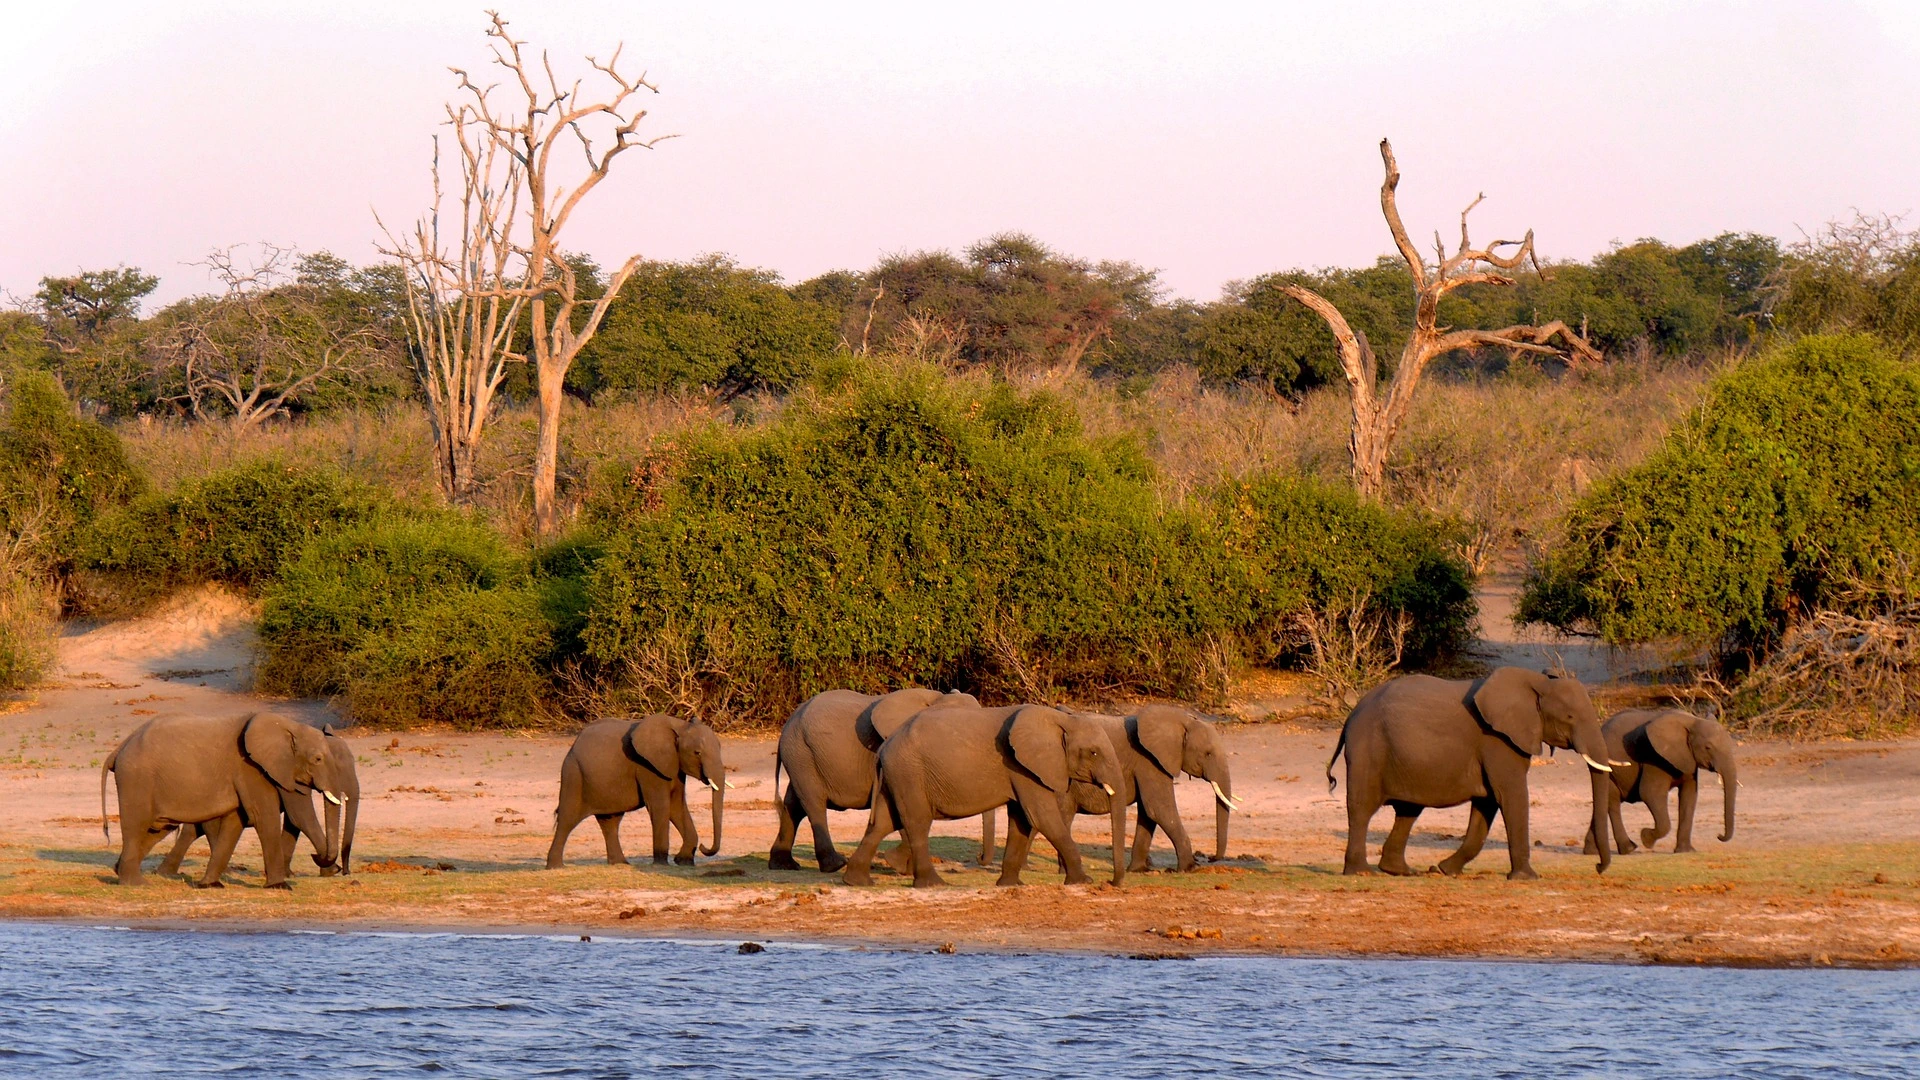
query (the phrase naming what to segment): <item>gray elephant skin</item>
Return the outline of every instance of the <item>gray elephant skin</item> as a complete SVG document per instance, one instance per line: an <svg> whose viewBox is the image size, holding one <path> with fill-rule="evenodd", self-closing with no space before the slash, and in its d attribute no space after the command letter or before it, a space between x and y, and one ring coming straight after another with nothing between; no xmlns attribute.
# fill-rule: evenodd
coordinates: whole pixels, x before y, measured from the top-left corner
<svg viewBox="0 0 1920 1080"><path fill-rule="evenodd" d="M350 859L361 795L353 751L345 739L326 730L324 739L337 801L326 800L324 834L309 834L309 841L316 846L312 859L321 867L320 876L351 875ZM181 826L174 846L156 870L165 877L177 874L185 854L199 837L212 835L206 825ZM295 811L287 809L283 793L282 826L288 840L283 846L283 875L291 877L291 861L302 830L295 820ZM337 858L330 863L322 863L325 837L334 837Z"/></svg>
<svg viewBox="0 0 1920 1080"><path fill-rule="evenodd" d="M668 862L667 828L671 822L682 840L673 862L692 864L698 837L686 800L685 782L690 777L712 788L713 845L699 847L701 855L716 855L721 843L724 807L725 769L718 735L704 722L655 714L635 720L607 719L591 723L579 733L563 761L554 835L546 861L547 869L561 868L568 835L588 816L596 817L602 829L609 865L627 864L618 836L623 815L645 806L652 825L652 855L654 863Z"/></svg>
<svg viewBox="0 0 1920 1080"><path fill-rule="evenodd" d="M811 824L815 856L820 872L838 871L847 861L837 850L828 827L827 812L870 809L876 756L879 746L917 713L930 707L980 707L974 696L915 687L877 697L843 689L819 693L800 705L781 728L774 772L778 833L769 852L769 869L800 870L792 854L801 820ZM781 771L789 777L784 796L779 793Z"/></svg>
<svg viewBox="0 0 1920 1080"><path fill-rule="evenodd" d="M279 714L260 712L227 717L159 717L133 732L103 763L101 777L103 833L107 833L106 794L108 774L115 778L123 834L116 875L122 885L142 882L141 863L150 848L180 825L204 825L213 846L199 885L217 888L242 831L250 822L261 843L267 888L287 888L292 843L280 826L283 810L309 837L323 837L318 861L324 867L336 860L335 838L315 814L311 797L318 790L332 803L341 784L333 775L322 731Z"/></svg>
<svg viewBox="0 0 1920 1080"><path fill-rule="evenodd" d="M1602 727L1612 757L1623 763L1615 766L1609 800L1609 816L1619 854L1628 854L1637 849L1628 836L1621 814L1621 802L1643 802L1652 814L1654 826L1641 832L1641 842L1649 849L1669 832L1668 796L1676 785L1679 789L1679 812L1675 853L1694 852L1691 838L1699 790L1699 769L1718 772L1723 790L1723 830L1717 839L1727 842L1734 836L1738 767L1733 737L1715 720L1672 709L1632 709L1615 714ZM1595 852L1598 834L1590 830L1586 840L1587 853Z"/></svg>
<svg viewBox="0 0 1920 1080"><path fill-rule="evenodd" d="M881 840L897 828L906 839L916 888L945 884L933 868L928 840L932 821L968 818L1006 805L1009 829L999 885L1017 885L1036 829L1058 850L1069 885L1089 881L1071 833L1070 781L1077 780L1098 785L1114 796L1121 780L1116 752L1100 722L1042 706L1026 705L1006 708L944 708L920 712L880 746L869 827L843 873L846 883L871 885L871 864ZM1124 802L1114 798L1111 811L1113 882L1123 880Z"/></svg>
<svg viewBox="0 0 1920 1080"><path fill-rule="evenodd" d="M1114 800L1135 807L1135 825L1128 872L1144 872L1150 868L1150 851L1155 827L1164 828L1175 850L1178 870L1192 872L1196 864L1193 847L1179 814L1175 790L1181 773L1209 782L1215 798L1215 860L1226 858L1230 813L1235 806L1226 750L1214 726L1185 709L1169 706L1150 706L1124 718L1083 713L1102 724L1116 753L1121 775L1117 796L1110 797L1099 785L1077 780L1070 783L1070 800L1077 814L1109 815Z"/></svg>
<svg viewBox="0 0 1920 1080"><path fill-rule="evenodd" d="M1332 767L1344 751L1347 758L1348 839L1344 865L1345 874L1367 873L1367 826L1382 805L1394 808L1395 821L1384 844L1378 869L1388 874L1411 875L1404 852L1413 824L1423 809L1470 804L1468 827L1461 847L1436 867L1445 874L1458 874L1480 851L1495 813L1505 818L1512 881L1537 878L1530 864L1528 770L1543 744L1580 753L1588 765L1592 791L1591 824L1596 833L1604 827L1612 771L1598 716L1582 683L1514 667L1501 667L1480 680L1445 680L1423 675L1403 676L1377 687L1359 701L1347 719L1327 769L1330 791L1335 785ZM1603 847L1596 870L1604 873L1612 858Z"/></svg>

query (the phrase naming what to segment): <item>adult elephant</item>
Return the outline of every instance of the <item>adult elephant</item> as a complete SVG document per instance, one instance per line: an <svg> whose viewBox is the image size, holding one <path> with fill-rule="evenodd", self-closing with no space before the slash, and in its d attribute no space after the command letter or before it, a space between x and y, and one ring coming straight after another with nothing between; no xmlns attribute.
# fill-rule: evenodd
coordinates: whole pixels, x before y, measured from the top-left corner
<svg viewBox="0 0 1920 1080"><path fill-rule="evenodd" d="M1461 847L1436 867L1445 874L1456 874L1479 853L1496 812L1505 819L1510 859L1509 880L1531 880L1538 876L1530 865L1528 769L1543 744L1580 752L1591 772L1593 829L1603 829L1611 771L1598 717L1584 686L1575 679L1563 679L1519 668L1502 666L1481 680L1445 680L1419 674L1395 679L1366 694L1349 715L1326 771L1331 791L1335 785L1332 768L1344 750L1347 758L1348 839L1343 873L1368 873L1366 842L1369 821L1382 804L1393 807L1396 819L1381 851L1380 872L1411 875L1403 854L1413 825L1422 809L1470 803L1468 827ZM1597 870L1604 873L1612 858L1603 848Z"/></svg>
<svg viewBox="0 0 1920 1080"><path fill-rule="evenodd" d="M619 839L619 826L625 814L645 806L652 826L652 854L654 863L668 862L667 828L670 822L680 834L682 844L672 861L692 865L699 837L686 803L685 782L690 776L712 789L713 845L699 847L700 854L715 855L721 846L726 772L717 733L703 722L654 714L636 720L608 719L591 723L579 733L563 762L554 834L546 861L547 869L560 869L568 836L586 816L595 816L601 826L609 865L627 864Z"/></svg>
<svg viewBox="0 0 1920 1080"><path fill-rule="evenodd" d="M313 808L312 795L316 790L335 803L342 783L334 777L322 731L279 714L260 712L227 717L160 717L135 730L102 764L101 784L103 834L108 834L106 815L107 774L115 775L122 829L122 846L116 872L121 885L141 883L141 862L154 845L180 825L208 826L212 849L199 886L218 887L244 825L251 823L261 843L267 888L287 888L291 845L280 824L283 811L308 835L323 838L317 861L324 867L336 860L335 836L322 825Z"/></svg>
<svg viewBox="0 0 1920 1080"><path fill-rule="evenodd" d="M775 803L779 829L769 853L769 869L799 870L792 854L800 820L811 824L815 857L821 873L843 869L847 860L836 849L828 826L828 811L868 809L873 788L875 756L882 743L922 709L961 706L979 708L979 702L971 695L915 687L876 697L849 690L827 690L803 702L781 728L774 772ZM781 771L790 778L784 796L779 791Z"/></svg>
<svg viewBox="0 0 1920 1080"><path fill-rule="evenodd" d="M1621 802L1643 802L1653 815L1654 827L1642 830L1641 841L1649 849L1669 832L1668 795L1677 784L1679 813L1675 853L1694 852L1691 835L1699 791L1699 769L1718 772L1723 790L1723 830L1718 839L1724 843L1733 837L1738 773L1734 739L1717 721L1672 709L1631 709L1613 715L1602 728L1611 755L1620 761L1612 775L1608 814L1620 855L1636 851L1621 818ZM1604 832L1588 831L1586 852L1593 853Z"/></svg>
<svg viewBox="0 0 1920 1080"><path fill-rule="evenodd" d="M1196 864L1192 845L1179 814L1174 786L1182 773L1209 782L1213 791L1216 829L1214 859L1226 858L1230 813L1235 807L1226 750L1214 726L1185 709L1155 704L1126 717L1092 716L1103 725L1115 750L1122 778L1117 796L1109 796L1100 786L1080 781L1070 784L1071 800L1078 814L1110 814L1113 800L1135 807L1135 826L1128 870L1135 873L1150 869L1150 850L1155 827L1164 828L1175 849L1178 870L1192 872Z"/></svg>
<svg viewBox="0 0 1920 1080"><path fill-rule="evenodd" d="M1099 721L1042 706L1028 705L1005 708L957 708L922 711L880 746L868 829L843 873L847 884L871 884L870 866L881 840L897 828L907 840L915 887L945 884L933 868L928 840L932 821L971 817L1006 805L1009 830L999 885L1017 885L1036 828L1058 850L1068 885L1088 882L1078 847L1072 842L1069 783L1076 780L1094 784L1115 796L1121 779L1116 752ZM1124 803L1116 799L1111 810L1113 883L1123 880Z"/></svg>
<svg viewBox="0 0 1920 1080"><path fill-rule="evenodd" d="M321 876L350 875L350 856L357 823L361 794L353 752L348 741L329 731L323 731L333 793L338 800L327 800L323 833L308 833L315 850L311 857L320 868ZM213 834L204 823L181 827L175 844L158 868L158 873L169 876L177 873L187 851L198 838ZM287 837L283 848L283 875L291 877L291 862L296 844L303 831L296 819L297 811L288 808L285 794L282 799L282 827ZM324 841L333 836L337 858L330 862L322 862ZM249 826L252 821L243 817L242 828Z"/></svg>

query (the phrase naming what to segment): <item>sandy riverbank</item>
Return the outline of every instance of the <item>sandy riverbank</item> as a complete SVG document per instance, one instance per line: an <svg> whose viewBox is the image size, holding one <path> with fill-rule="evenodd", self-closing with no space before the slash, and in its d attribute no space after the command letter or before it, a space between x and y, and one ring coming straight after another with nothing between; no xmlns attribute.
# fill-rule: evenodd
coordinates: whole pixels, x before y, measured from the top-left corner
<svg viewBox="0 0 1920 1080"><path fill-rule="evenodd" d="M1336 732L1274 723L1229 726L1236 793L1247 801L1235 820L1230 860L1185 875L1164 871L1130 877L1124 887L1063 887L1043 843L1023 889L993 889L994 874L967 866L977 848L975 821L947 823L936 846L954 888L916 892L891 875L872 889L849 889L827 874L767 871L764 853L773 834L771 738L726 740L733 783L723 853L694 867L606 867L597 829L576 831L565 871L543 871L557 774L568 739L551 735L349 734L359 759L365 799L352 878L318 878L308 864L291 895L260 890L258 847L247 837L226 891L197 891L176 880L126 890L110 883L116 846L100 837L98 771L104 753L150 715L245 708L246 606L206 593L150 619L65 638L60 679L0 719L0 917L164 925L504 929L807 940L967 949L1086 949L1129 954L1227 951L1739 964L1916 965L1920 950L1920 741L1745 746L1740 827L1732 844L1718 844L1718 796L1708 779L1695 855L1633 854L1600 877L1577 847L1586 819L1584 770L1565 759L1534 770L1537 883L1507 883L1500 833L1462 879L1340 877L1344 806L1321 775ZM1456 844L1463 808L1425 814L1409 853L1433 862ZM1182 788L1184 816L1210 844L1209 790L1194 782ZM1105 867L1105 822L1085 817L1075 831L1090 862ZM846 848L857 839L864 815L838 814L833 831ZM645 852L644 815L626 821L626 849ZM693 793L695 817L705 828L704 794ZM1628 807L1629 825L1645 823L1644 809ZM1155 861L1172 862L1163 839ZM186 863L197 872L204 845Z"/></svg>

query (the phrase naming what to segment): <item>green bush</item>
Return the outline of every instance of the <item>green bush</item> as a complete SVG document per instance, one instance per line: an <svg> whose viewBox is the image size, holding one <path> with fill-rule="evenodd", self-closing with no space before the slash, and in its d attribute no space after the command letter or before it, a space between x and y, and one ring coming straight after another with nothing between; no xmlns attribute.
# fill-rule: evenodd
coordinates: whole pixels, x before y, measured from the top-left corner
<svg viewBox="0 0 1920 1080"><path fill-rule="evenodd" d="M548 680L537 664L552 649L552 636L535 595L524 588L455 589L408 609L387 632L369 635L346 657L345 707L358 723L401 728L418 722L439 722L463 729L527 725L540 719Z"/></svg>
<svg viewBox="0 0 1920 1080"><path fill-rule="evenodd" d="M1423 527L1312 489L1272 485L1247 488L1251 517L1224 524L1212 504L1169 508L1155 495L1146 458L1132 442L1090 440L1065 402L1045 393L1024 395L987 379L948 380L929 367L882 373L850 363L834 369L837 389L799 396L775 423L755 431L709 429L657 450L653 457L604 479L587 515L607 540L590 578L584 649L658 707L697 689L704 702L738 720L776 720L804 694L830 686L882 686L914 681L968 686L994 696L1033 699L1062 689L1203 694L1226 640L1309 600L1317 583L1289 565L1268 519L1292 523L1292 503L1312 504L1299 517L1349 529L1351 548L1329 540L1322 549L1382 604L1453 593L1420 577L1429 570L1405 534ZM1436 643L1465 617L1447 607L1430 635Z"/></svg>
<svg viewBox="0 0 1920 1080"><path fill-rule="evenodd" d="M44 371L15 368L0 374L0 394L4 394L4 415L0 415L0 533L12 547L28 550L40 561L58 570L66 567L75 532L98 515L139 495L146 483L127 458L119 439L108 428L78 415L57 381Z"/></svg>
<svg viewBox="0 0 1920 1080"><path fill-rule="evenodd" d="M258 630L261 656L256 673L256 686L268 693L302 696L342 693L348 689L355 653L377 636L399 634L423 610L456 594L518 588L524 580L525 568L492 530L449 515L426 519L383 519L314 538L266 589Z"/></svg>
<svg viewBox="0 0 1920 1080"><path fill-rule="evenodd" d="M186 482L174 491L150 493L96 522L86 538L82 562L87 568L129 579L152 591L213 580L252 589L271 579L308 539L372 519L388 501L383 492L355 483L331 468L303 466L264 458Z"/></svg>
<svg viewBox="0 0 1920 1080"><path fill-rule="evenodd" d="M1794 616L1816 609L1871 605L1883 590L1912 588L1920 540L1920 370L1892 358L1873 339L1862 336L1812 336L1721 376L1702 405L1672 432L1653 459L1597 487L1570 512L1565 538L1529 577L1518 614L1527 621L1595 631L1614 644L1678 638L1741 652L1765 647Z"/></svg>
<svg viewBox="0 0 1920 1080"><path fill-rule="evenodd" d="M38 681L53 658L53 633L55 625L56 605L44 580L7 560L0 560L0 693L24 689Z"/></svg>

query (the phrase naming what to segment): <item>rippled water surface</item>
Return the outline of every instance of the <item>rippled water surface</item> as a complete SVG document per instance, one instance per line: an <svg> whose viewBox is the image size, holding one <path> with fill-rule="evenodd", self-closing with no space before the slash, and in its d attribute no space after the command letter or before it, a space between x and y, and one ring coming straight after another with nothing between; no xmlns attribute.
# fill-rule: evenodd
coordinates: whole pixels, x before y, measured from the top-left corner
<svg viewBox="0 0 1920 1080"><path fill-rule="evenodd" d="M21 925L0 926L0 1075L269 1075L654 1076L675 1073L741 1077L1174 1076L1667 1077L1908 1077L1920 1072L1920 972L1696 970L1545 964L1224 958L1153 962L1091 956L931 955L774 945L755 955L721 944L522 936L155 932Z"/></svg>

